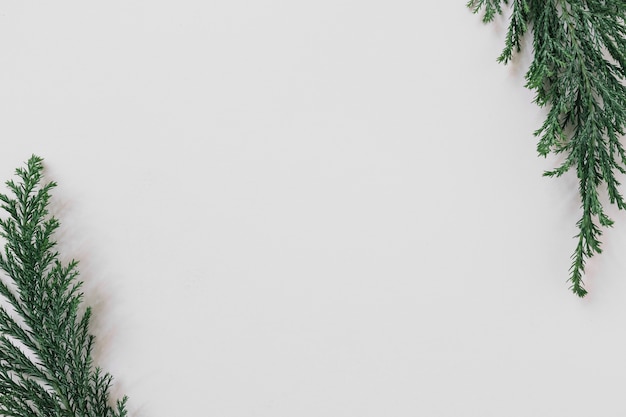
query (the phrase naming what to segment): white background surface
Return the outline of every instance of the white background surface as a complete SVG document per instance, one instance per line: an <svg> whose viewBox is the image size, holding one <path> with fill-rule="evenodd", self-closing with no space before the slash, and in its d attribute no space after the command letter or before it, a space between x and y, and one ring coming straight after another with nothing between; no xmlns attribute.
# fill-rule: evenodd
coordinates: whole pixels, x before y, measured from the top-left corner
<svg viewBox="0 0 626 417"><path fill-rule="evenodd" d="M530 55L522 55L509 68L494 63L502 45L506 20L486 27L458 1L238 1L4 1L0 2L0 178L7 179L33 152L45 158L48 178L58 182L53 209L63 224L58 238L63 255L79 259L88 303L94 305L98 363L116 376L114 396L127 393L132 417L201 416L239 417L372 416L486 417L621 416L625 415L626 346L626 215L613 211L617 226L603 235L605 253L588 265L588 297L582 301L568 292L566 282L579 214L575 178L543 179L540 174L558 161L537 158L532 133L543 119L522 79Z"/></svg>

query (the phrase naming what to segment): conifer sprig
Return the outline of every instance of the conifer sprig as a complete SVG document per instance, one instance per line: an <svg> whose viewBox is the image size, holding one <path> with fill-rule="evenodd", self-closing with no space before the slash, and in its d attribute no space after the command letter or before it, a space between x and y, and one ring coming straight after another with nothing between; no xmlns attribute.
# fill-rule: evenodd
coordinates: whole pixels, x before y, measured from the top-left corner
<svg viewBox="0 0 626 417"><path fill-rule="evenodd" d="M94 336L87 330L92 312L88 306L81 315L80 310L82 301L81 282L77 280L77 261L62 264L55 249L54 233L60 222L48 213L51 189L57 185L53 182L42 184L43 159L32 155L25 167L16 169L17 182L10 180L6 184L11 194L0 194L1 207L7 215L0 219L0 235L4 241L4 251L0 255L0 294L4 298L0 305L0 416L33 417L123 417L127 415L125 398L119 400L114 408L109 405L109 391L113 377L94 366L92 355Z"/></svg>
<svg viewBox="0 0 626 417"><path fill-rule="evenodd" d="M569 280L573 292L582 298L587 294L583 281L586 260L602 252L600 239L603 227L613 226L613 220L606 215L598 190L606 188L610 203L621 209L626 209L626 203L619 189L618 175L626 173L626 153L620 141L626 122L626 2L615 0L471 0L466 4L476 13L484 9L483 21L491 22L497 14L503 13L502 4L512 7L508 31L505 40L505 48L497 61L507 63L515 52L520 51L522 37L532 27L533 45L533 60L526 74L526 87L536 92L535 103L549 108L544 124L533 133L538 139L537 151L541 155L546 157L549 153L564 154L564 162L554 170L545 172L544 176L559 177L572 168L578 176L582 215L578 223L577 245L572 256Z"/></svg>

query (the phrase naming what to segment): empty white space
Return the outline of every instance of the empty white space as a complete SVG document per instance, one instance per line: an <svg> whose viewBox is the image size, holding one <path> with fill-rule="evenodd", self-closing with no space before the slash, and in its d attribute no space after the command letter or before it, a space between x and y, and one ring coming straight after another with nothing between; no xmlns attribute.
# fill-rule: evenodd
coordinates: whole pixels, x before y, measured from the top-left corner
<svg viewBox="0 0 626 417"><path fill-rule="evenodd" d="M96 310L92 330L97 338L96 362L115 375L114 397L128 393L131 417L211 416L222 417L471 417L624 416L626 375L626 216L611 210L617 225L603 236L605 253L590 262L586 279L590 295L582 301L568 291L567 279L579 211L575 177L547 180L540 175L559 161L536 157L534 132L544 117L523 85L530 50L508 67L496 64L506 29L506 18L486 27L460 1L372 0L269 0L0 1L0 9L0 179L7 179L33 153L45 158L47 179L57 181L52 209L63 225L57 236L63 257L79 259L86 299Z"/></svg>

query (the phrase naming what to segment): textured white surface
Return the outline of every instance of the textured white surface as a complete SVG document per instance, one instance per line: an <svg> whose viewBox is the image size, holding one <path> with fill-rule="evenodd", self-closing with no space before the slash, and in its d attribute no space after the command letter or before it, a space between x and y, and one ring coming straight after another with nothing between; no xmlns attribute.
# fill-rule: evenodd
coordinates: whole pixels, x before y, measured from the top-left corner
<svg viewBox="0 0 626 417"><path fill-rule="evenodd" d="M64 256L79 258L88 302L95 306L98 362L116 376L116 392L130 395L131 417L210 416L235 417L375 416L484 417L623 416L626 337L626 215L615 214L616 228L605 233L605 253L589 264L588 297L582 301L568 292L566 281L578 213L575 177L551 181L540 176L556 162L536 157L533 132L543 119L522 79L530 56L524 54L510 68L496 64L507 22L485 26L458 1L194 1L58 1L5 1L0 4L0 178L5 179L34 152L46 159L48 178L58 181L53 209L61 221L60 246Z"/></svg>

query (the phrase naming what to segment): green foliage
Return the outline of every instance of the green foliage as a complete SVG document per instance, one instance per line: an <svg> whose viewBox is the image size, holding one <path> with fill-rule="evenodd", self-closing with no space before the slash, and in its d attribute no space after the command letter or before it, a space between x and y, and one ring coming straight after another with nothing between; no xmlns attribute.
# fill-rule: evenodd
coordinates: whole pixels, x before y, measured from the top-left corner
<svg viewBox="0 0 626 417"><path fill-rule="evenodd" d="M497 61L507 63L514 52L520 50L522 38L531 26L534 58L526 75L526 87L536 92L535 103L549 108L545 122L534 134L539 138L537 149L542 157L552 153L564 155L564 162L557 168L544 174L550 177L559 177L571 169L576 171L579 182L582 216L578 222L577 246L572 256L569 281L573 292L583 298L586 294L583 281L586 260L601 251L602 227L612 226L613 222L606 214L600 200L599 190L606 188L610 202L620 209L626 208L626 204L619 190L618 175L626 173L626 154L620 141L626 120L626 90L624 83L626 72L626 2L614 0L512 0L512 10L504 49ZM508 0L470 0L467 4L475 13L484 10L484 22L492 21L495 15L502 13L502 3L509 5Z"/></svg>
<svg viewBox="0 0 626 417"><path fill-rule="evenodd" d="M41 184L43 167L41 158L32 156L25 167L17 169L18 182L10 181L6 183L12 195L0 194L1 206L8 216L0 221L0 234L5 242L4 251L0 255L0 269L5 276L0 277L0 293L4 298L0 311L0 416L34 417L123 417L127 415L125 408L126 398L118 401L115 410L107 404L112 377L93 366L92 353L94 337L87 331L92 309L79 313L82 300L81 282L77 280L77 261L72 261L65 265L60 261L53 236L60 223L48 213L50 191L56 184L52 182Z"/></svg>

